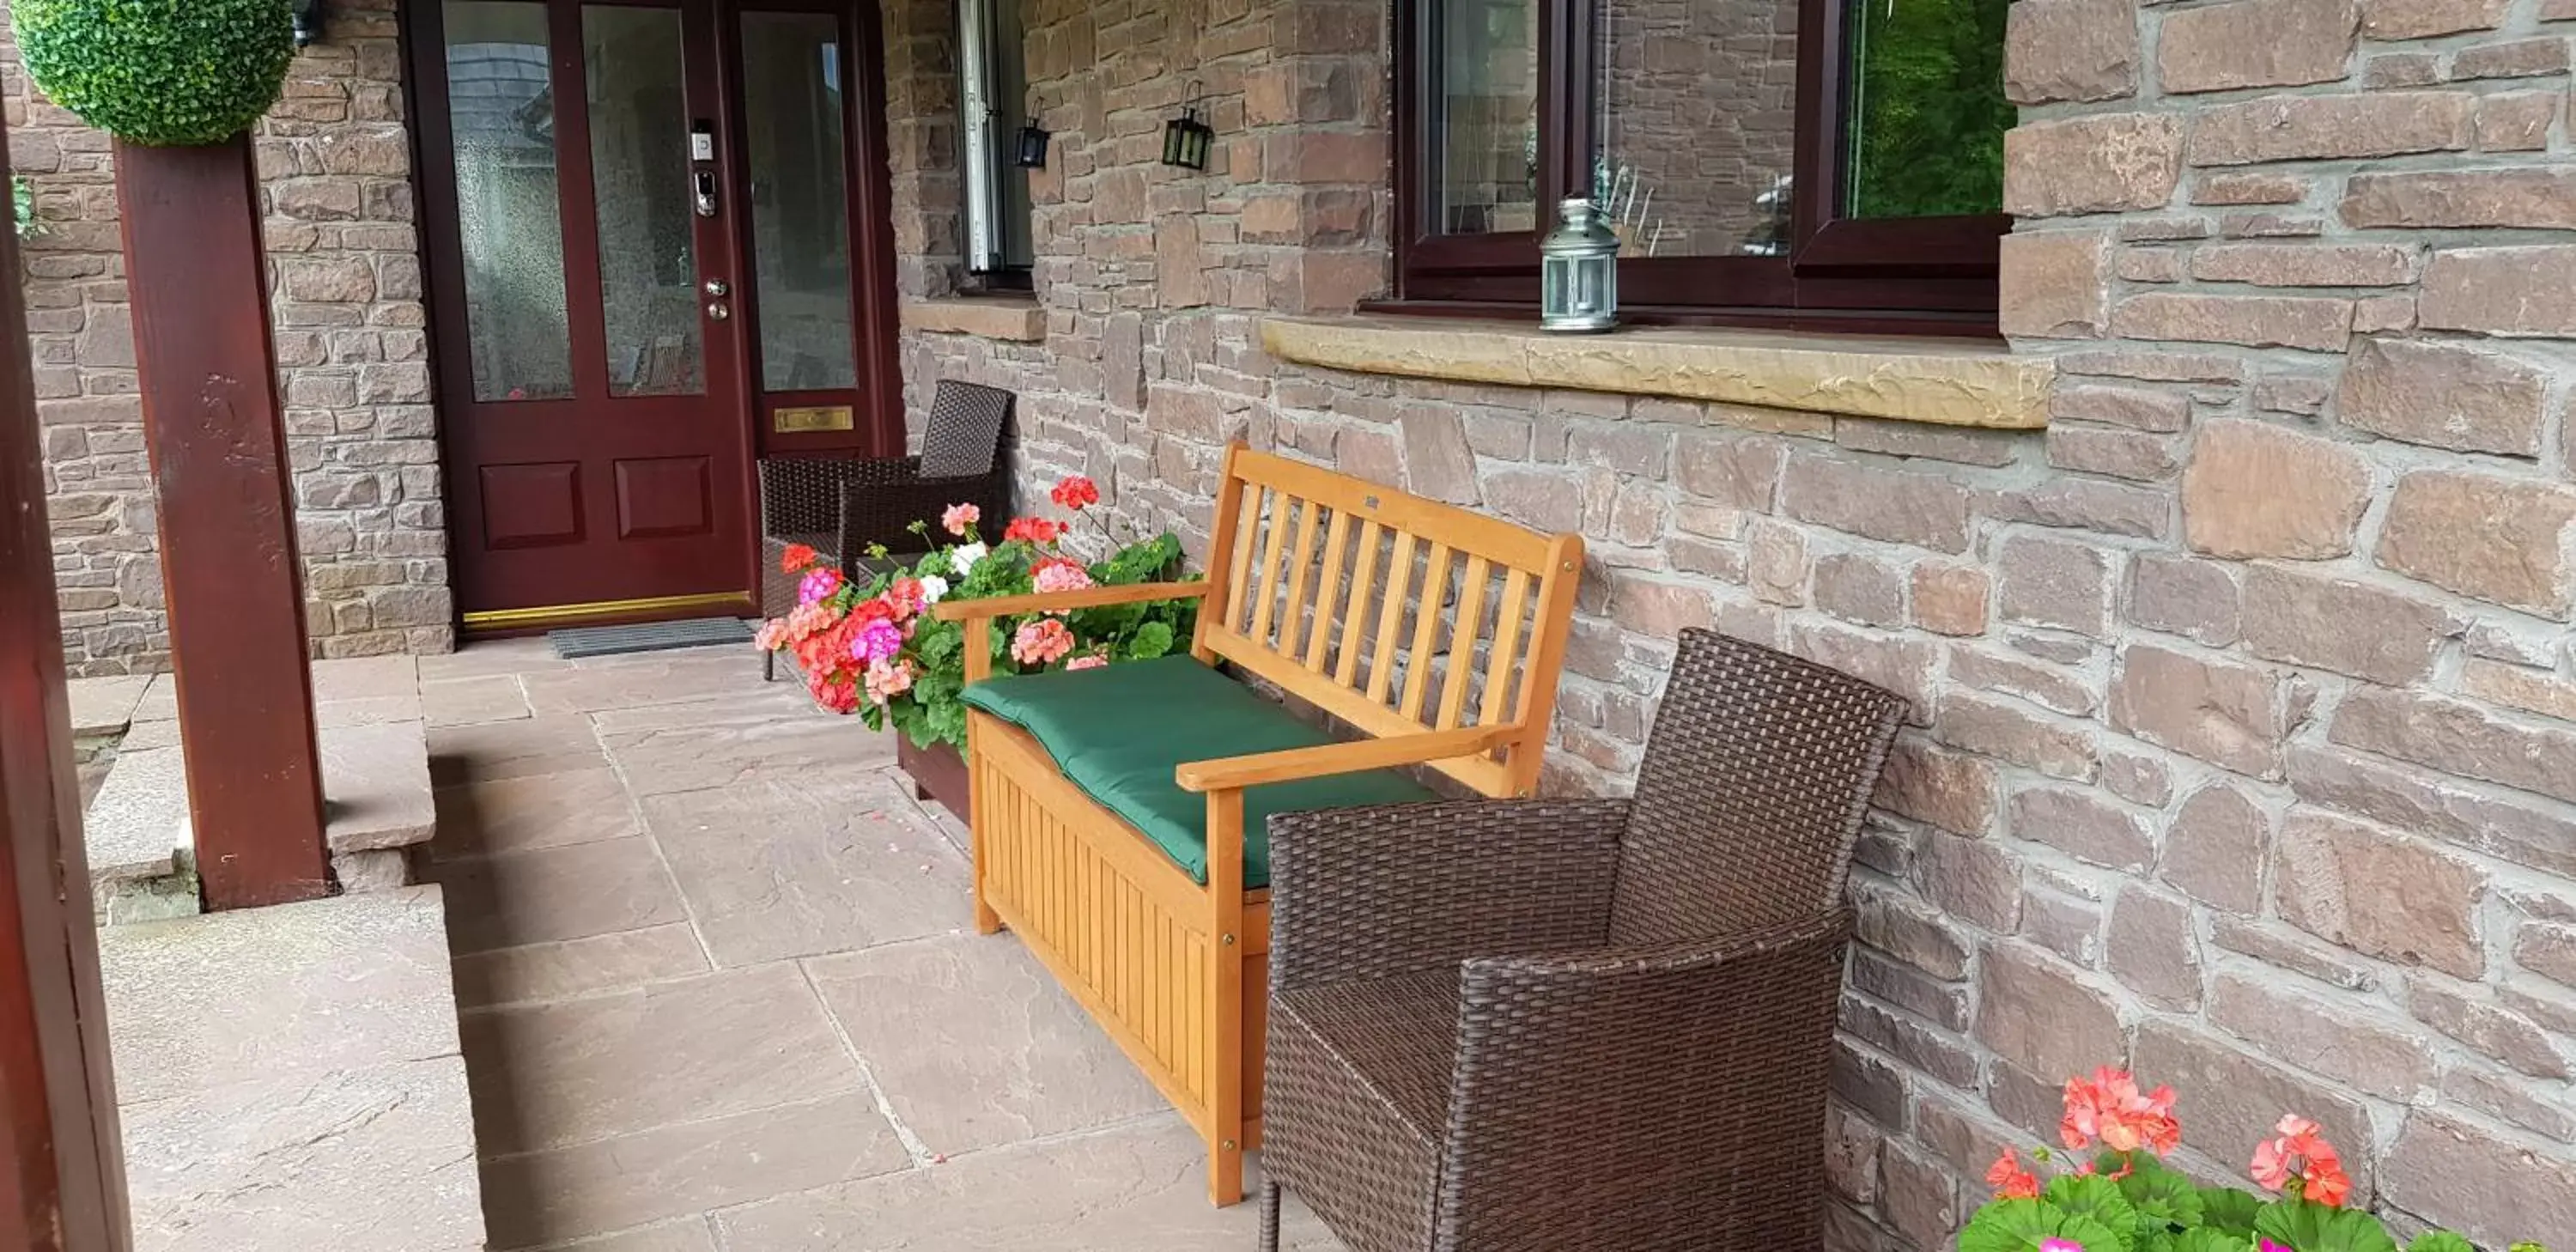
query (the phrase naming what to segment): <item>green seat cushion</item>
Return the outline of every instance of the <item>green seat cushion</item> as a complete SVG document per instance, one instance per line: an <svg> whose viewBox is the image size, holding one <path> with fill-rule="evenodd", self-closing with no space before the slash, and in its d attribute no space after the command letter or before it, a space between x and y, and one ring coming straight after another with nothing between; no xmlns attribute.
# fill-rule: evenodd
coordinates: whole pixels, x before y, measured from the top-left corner
<svg viewBox="0 0 2576 1252"><path fill-rule="evenodd" d="M1025 729L1046 748L1068 780L1146 836L1202 884L1207 877L1206 798L1178 787L1173 772L1182 763L1331 743L1332 736L1187 654L1089 669L994 678L966 688L965 703ZM1267 820L1273 813L1438 799L1437 795L1396 770L1377 770L1249 788L1245 793L1245 880L1247 888L1265 887L1269 876Z"/></svg>

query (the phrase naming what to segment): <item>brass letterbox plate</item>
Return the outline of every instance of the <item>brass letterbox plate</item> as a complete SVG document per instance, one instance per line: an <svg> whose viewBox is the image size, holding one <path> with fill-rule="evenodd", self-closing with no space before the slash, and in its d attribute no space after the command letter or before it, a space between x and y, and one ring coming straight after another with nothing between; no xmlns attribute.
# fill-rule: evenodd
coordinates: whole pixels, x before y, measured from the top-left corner
<svg viewBox="0 0 2576 1252"><path fill-rule="evenodd" d="M851 405L836 406L782 407L773 411L773 431L780 434L835 431L849 431L854 429L854 410Z"/></svg>

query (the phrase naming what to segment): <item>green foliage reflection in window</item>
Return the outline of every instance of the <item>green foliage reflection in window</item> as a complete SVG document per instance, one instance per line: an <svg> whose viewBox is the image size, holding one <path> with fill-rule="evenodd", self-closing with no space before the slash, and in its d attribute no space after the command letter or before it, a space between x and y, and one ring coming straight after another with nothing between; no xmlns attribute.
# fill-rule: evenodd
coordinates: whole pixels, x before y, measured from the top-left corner
<svg viewBox="0 0 2576 1252"><path fill-rule="evenodd" d="M1996 213L2002 202L2002 138L2016 116L2003 91L2002 70L2008 0L1852 0L1853 72L1848 213L1859 218L1890 218Z"/></svg>

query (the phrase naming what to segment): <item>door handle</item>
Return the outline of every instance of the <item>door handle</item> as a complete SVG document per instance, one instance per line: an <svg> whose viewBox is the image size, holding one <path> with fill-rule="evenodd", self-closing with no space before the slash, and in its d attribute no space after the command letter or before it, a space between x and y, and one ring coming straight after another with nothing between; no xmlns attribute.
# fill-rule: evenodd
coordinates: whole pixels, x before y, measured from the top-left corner
<svg viewBox="0 0 2576 1252"><path fill-rule="evenodd" d="M703 288L706 295L717 298L722 298L730 295L730 284L723 278L712 278L705 281Z"/></svg>
<svg viewBox="0 0 2576 1252"><path fill-rule="evenodd" d="M729 305L722 301L710 301L706 307L706 314L709 319L716 321L724 321L730 318L730 310Z"/></svg>
<svg viewBox="0 0 2576 1252"><path fill-rule="evenodd" d="M718 214L717 181L715 173L709 170L698 170L693 173L693 200L696 213L700 216L711 218Z"/></svg>

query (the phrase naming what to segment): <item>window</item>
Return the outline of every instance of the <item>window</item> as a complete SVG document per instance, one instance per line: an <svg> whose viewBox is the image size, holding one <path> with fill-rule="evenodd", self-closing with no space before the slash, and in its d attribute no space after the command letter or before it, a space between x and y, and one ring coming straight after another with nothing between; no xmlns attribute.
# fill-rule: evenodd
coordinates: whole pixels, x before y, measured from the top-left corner
<svg viewBox="0 0 2576 1252"><path fill-rule="evenodd" d="M2006 0L1399 0L1399 211L1402 299L1506 312L1537 303L1537 242L1565 196L1590 196L1622 237L1621 304L1636 319L1970 333L1992 328L2001 209L2002 136L2015 117L2001 86Z"/></svg>
<svg viewBox="0 0 2576 1252"><path fill-rule="evenodd" d="M1017 164L1017 136L1030 120L1020 0L959 0L959 68L967 270L998 286L1025 286L1034 257L1028 172Z"/></svg>

